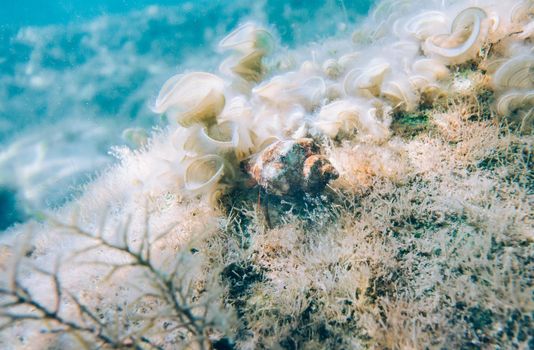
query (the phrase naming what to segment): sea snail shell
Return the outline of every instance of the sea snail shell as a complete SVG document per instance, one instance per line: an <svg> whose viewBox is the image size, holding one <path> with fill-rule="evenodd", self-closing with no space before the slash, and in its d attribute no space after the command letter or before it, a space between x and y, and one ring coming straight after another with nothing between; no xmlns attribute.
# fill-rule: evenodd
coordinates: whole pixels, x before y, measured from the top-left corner
<svg viewBox="0 0 534 350"><path fill-rule="evenodd" d="M294 140L284 140L275 142L266 148L255 157L248 165L248 171L254 180L269 193L281 196L284 195L292 195L304 192L309 193L317 193L323 190L329 181L337 178L339 174L327 158L319 153L319 148L312 139L305 138Z"/></svg>

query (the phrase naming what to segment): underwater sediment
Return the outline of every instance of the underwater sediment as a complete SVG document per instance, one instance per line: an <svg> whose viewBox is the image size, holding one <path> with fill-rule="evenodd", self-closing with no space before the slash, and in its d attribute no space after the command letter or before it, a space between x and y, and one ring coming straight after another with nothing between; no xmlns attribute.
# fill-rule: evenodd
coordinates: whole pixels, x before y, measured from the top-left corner
<svg viewBox="0 0 534 350"><path fill-rule="evenodd" d="M6 348L267 349L510 349L534 348L533 318L533 189L532 158L534 111L534 3L530 1L389 1L378 2L369 16L347 36L336 36L292 50L283 50L269 25L247 21L222 39L218 48L225 57L217 72L188 71L168 78L154 103L153 111L166 114L169 126L146 137L130 129L131 137L144 140L139 149L122 148L114 150L121 162L90 184L80 198L57 211L38 214L37 220L16 227L1 238L0 344Z"/></svg>

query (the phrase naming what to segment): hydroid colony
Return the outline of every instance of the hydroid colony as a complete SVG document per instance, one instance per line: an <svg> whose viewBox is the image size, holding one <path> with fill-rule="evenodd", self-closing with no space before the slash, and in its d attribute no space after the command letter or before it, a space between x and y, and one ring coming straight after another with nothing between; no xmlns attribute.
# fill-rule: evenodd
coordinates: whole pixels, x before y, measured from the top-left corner
<svg viewBox="0 0 534 350"><path fill-rule="evenodd" d="M330 38L318 46L277 54L275 37L259 24L246 23L220 41L220 49L228 54L217 73L189 72L168 79L155 102L154 111L166 114L172 125L156 134L141 151L116 150L122 162L89 186L82 197L42 223L20 227L2 241L2 346L16 348L48 347L225 348L366 348L391 349L444 348L525 348L532 345L532 175L531 168L534 91L533 52L534 4L530 1L397 1L382 1L350 38ZM300 193L304 198L272 196L268 203L272 221L266 226L262 202L257 206L258 190L244 170L249 163L262 168L261 158L277 144L304 140L319 144L336 175L323 195ZM277 195L279 175L263 176L267 191ZM291 167L287 154L281 152L279 165Z"/></svg>

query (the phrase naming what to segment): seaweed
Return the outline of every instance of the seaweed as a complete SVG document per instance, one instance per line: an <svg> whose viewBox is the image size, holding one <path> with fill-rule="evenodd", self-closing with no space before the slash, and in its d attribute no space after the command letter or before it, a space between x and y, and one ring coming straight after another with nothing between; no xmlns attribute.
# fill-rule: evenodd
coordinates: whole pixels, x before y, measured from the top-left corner
<svg viewBox="0 0 534 350"><path fill-rule="evenodd" d="M394 117L391 127L393 134L401 137L406 139L410 139L424 132L429 131L431 127L429 122L428 111L419 111L417 112L398 112Z"/></svg>

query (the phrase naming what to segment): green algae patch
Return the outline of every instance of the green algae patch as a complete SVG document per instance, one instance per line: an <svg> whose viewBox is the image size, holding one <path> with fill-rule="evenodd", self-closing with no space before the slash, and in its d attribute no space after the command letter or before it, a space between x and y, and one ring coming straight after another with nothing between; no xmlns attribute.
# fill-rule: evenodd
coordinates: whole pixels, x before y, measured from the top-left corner
<svg viewBox="0 0 534 350"><path fill-rule="evenodd" d="M393 121L391 127L393 134L401 137L406 139L410 139L414 137L423 132L430 131L430 126L429 119L427 110L422 112L404 113L399 113L395 116Z"/></svg>

